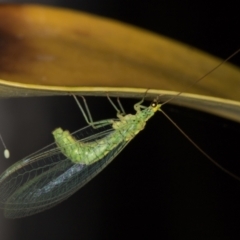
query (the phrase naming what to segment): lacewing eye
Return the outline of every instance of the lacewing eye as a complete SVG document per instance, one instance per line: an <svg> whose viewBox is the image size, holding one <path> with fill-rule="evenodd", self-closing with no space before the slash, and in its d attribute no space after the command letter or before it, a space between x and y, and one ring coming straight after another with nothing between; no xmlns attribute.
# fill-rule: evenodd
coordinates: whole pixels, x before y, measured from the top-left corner
<svg viewBox="0 0 240 240"><path fill-rule="evenodd" d="M155 101L151 103L152 108L153 107L156 107L157 105L157 101L156 103Z"/></svg>

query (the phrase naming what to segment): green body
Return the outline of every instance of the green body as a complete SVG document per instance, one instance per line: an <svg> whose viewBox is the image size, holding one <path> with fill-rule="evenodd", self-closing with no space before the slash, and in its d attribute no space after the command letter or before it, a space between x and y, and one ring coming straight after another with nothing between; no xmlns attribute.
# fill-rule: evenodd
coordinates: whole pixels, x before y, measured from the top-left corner
<svg viewBox="0 0 240 240"><path fill-rule="evenodd" d="M160 109L160 105L157 105L146 107L142 110L140 108L144 106L138 105L136 108L136 115L129 114L124 116L119 114L119 121L112 121L112 127L115 131L104 137L94 141L90 142L84 142L78 141L67 131L63 131L60 127L53 131L53 135L56 143L60 149L62 153L74 163L84 164L88 165L100 160L101 159L117 146L124 141L129 141L133 139L140 131L144 129L147 120L153 116L156 111Z"/></svg>

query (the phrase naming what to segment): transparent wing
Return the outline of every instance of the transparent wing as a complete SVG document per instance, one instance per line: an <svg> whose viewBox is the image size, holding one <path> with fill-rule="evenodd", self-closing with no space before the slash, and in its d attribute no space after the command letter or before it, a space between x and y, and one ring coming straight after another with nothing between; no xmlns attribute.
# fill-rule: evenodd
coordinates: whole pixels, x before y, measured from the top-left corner
<svg viewBox="0 0 240 240"><path fill-rule="evenodd" d="M83 186L95 176L114 159L119 152L125 147L128 142L124 141L112 150L103 158L95 163L90 165L76 164L65 157L55 143L48 146L16 163L6 170L0 177L0 204L1 208L4 208L5 216L11 218L18 218L32 215L50 208L66 199ZM109 125L106 130L106 127L95 130L90 127L84 128L72 134L75 138L84 142L94 141L108 135L113 131Z"/></svg>

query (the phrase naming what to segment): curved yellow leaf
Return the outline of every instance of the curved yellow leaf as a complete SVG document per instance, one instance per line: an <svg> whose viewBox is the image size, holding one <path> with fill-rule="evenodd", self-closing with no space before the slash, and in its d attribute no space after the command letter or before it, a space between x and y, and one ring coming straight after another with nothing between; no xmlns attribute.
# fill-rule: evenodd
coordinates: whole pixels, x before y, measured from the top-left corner
<svg viewBox="0 0 240 240"><path fill-rule="evenodd" d="M68 94L68 92L76 92L93 95L103 95L107 91L114 95L138 97L147 89L153 89L148 93L154 95L161 93L159 89L167 90L182 91L192 82L197 79L217 65L220 60L203 53L193 48L147 31L111 20L76 11L33 5L0 5L0 45L1 49L0 60L0 96L18 96ZM235 100L239 100L239 91L235 86L239 84L240 70L227 63L198 84L188 90L192 93L202 94ZM174 101L192 107L204 109L202 96L180 97ZM229 105L224 100L210 100L210 105L214 102L220 102L223 109L234 105L238 110L238 103L233 102ZM228 114L233 110L220 110Z"/></svg>

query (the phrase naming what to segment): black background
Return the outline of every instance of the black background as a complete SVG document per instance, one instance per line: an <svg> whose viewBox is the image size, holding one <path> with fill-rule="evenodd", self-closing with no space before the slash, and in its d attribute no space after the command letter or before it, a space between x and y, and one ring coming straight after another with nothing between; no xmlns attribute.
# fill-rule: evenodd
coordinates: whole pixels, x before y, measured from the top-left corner
<svg viewBox="0 0 240 240"><path fill-rule="evenodd" d="M144 131L139 134L107 168L86 186L66 201L52 209L34 216L17 220L7 220L0 212L0 236L2 240L51 239L144 239L237 239L240 234L240 183L219 170L191 145L159 112L149 123ZM72 1L44 2L51 4L77 9L116 19L160 33L202 49L220 57L225 58L239 47L239 25L240 19L238 6L228 2L213 1L209 2L179 1L133 1L88 0L90 1ZM1 160L2 170L18 160L52 142L51 131L58 126L73 131L85 125L80 112L71 97L48 97L41 98L4 99L0 101L1 121L0 130L11 153L11 160ZM191 110L167 105L164 109L196 143L217 161L240 176L239 144L238 139L240 131L239 124ZM105 98L87 98L95 120L110 117L115 117L115 113ZM131 111L135 101L124 99L122 102L127 111ZM231 60L239 66L240 57L238 56Z"/></svg>

